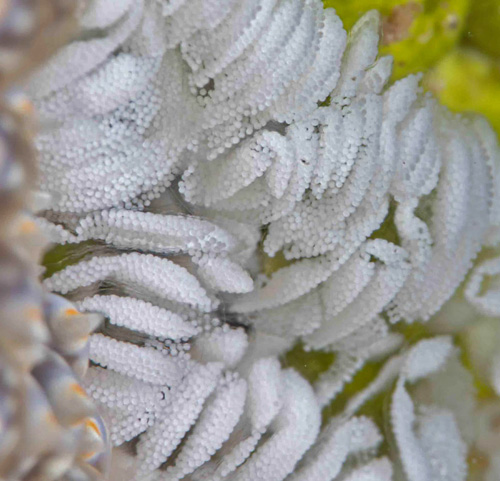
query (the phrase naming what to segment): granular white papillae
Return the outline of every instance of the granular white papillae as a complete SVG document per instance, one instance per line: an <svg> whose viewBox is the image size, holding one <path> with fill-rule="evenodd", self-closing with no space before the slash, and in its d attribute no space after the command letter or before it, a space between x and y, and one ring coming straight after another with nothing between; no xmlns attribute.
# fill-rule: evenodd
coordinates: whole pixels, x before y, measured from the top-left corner
<svg viewBox="0 0 500 481"><path fill-rule="evenodd" d="M489 414L478 409L470 374L452 337L436 336L408 344L397 325L431 319L459 288L475 309L490 316L500 316L499 260L494 257L472 267L482 247L495 248L500 240L500 152L495 135L484 119L454 115L421 90L417 74L391 84L392 59L378 56L379 16L369 11L347 34L333 9L324 9L321 0L76 0L77 33L23 83L35 109L39 127L34 142L39 168L36 200L44 196L46 204L35 206L37 228L56 244L68 244L74 254L44 276L42 294L76 315L77 323L60 314L60 325L48 322L53 336L69 343L65 324L82 338L101 319L89 342L90 368L76 374L89 395L87 412L100 422L89 462L80 448L35 449L43 440L30 440L35 447L15 465L7 464L4 440L29 418L33 427L40 418L40 405L26 402L27 410L1 425L0 472L7 479L79 480L189 481L466 481L472 446L489 458L485 480L494 481L500 476L500 449L484 447L492 435ZM307 349L335 354L335 361L313 383L279 361L298 341ZM72 405L59 374L30 365L28 369L58 386L46 389L44 410L61 421ZM367 362L378 368L371 381L346 398L345 388ZM385 420L367 417L364 407L381 395L386 398ZM56 355L70 363L76 353L43 339L48 345L39 361ZM269 276L263 274L261 256L284 256L283 265ZM492 388L500 388L500 355L493 355ZM11 404L12 389L0 386L1 416ZM13 322L2 319L2 338L17 340ZM16 157L2 152L2 169L14 169ZM321 413L341 396L344 400L330 417ZM106 437L113 445L109 473L106 469ZM24 308L30 300L8 290L8 295ZM36 328L23 318L23 331L35 337ZM11 188L0 172L0 194ZM1 359L15 349L1 342ZM17 384L22 375L14 373L8 381ZM65 295L67 302L47 292Z"/></svg>

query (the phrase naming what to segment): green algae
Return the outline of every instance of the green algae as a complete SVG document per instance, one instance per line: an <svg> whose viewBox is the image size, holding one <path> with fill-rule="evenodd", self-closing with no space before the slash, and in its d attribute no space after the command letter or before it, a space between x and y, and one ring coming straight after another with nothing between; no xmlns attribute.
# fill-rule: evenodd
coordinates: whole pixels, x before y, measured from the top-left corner
<svg viewBox="0 0 500 481"><path fill-rule="evenodd" d="M474 0L470 10L466 25L466 43L476 48L484 53L493 57L500 58L500 0Z"/></svg>
<svg viewBox="0 0 500 481"><path fill-rule="evenodd" d="M323 372L327 371L328 369L333 363L335 359L335 354L331 352L315 351L309 351L305 350L303 344L299 342L289 351L285 355L282 360L282 366L286 368L292 368L299 372L306 379L311 382L315 382Z"/></svg>
<svg viewBox="0 0 500 481"><path fill-rule="evenodd" d="M343 0L324 0L325 7L333 7L344 23L345 27L348 31L362 14L375 8L382 14L382 25L380 55L392 55L394 59L393 81L413 73L425 71L434 65L460 42L466 29L466 21L470 4L469 0L356 0L347 2Z"/></svg>
<svg viewBox="0 0 500 481"><path fill-rule="evenodd" d="M104 244L94 241L86 241L75 244L71 243L65 244L59 244L55 245L44 254L42 261L42 265L45 269L44 274L44 278L47 278L68 266L76 264L92 253L97 249L102 250Z"/></svg>
<svg viewBox="0 0 500 481"><path fill-rule="evenodd" d="M487 118L498 133L500 132L500 60L489 57L483 53L469 48L461 48L455 50L443 58L424 78L424 87L429 90L444 104L454 111L459 112L472 112L482 114Z"/></svg>

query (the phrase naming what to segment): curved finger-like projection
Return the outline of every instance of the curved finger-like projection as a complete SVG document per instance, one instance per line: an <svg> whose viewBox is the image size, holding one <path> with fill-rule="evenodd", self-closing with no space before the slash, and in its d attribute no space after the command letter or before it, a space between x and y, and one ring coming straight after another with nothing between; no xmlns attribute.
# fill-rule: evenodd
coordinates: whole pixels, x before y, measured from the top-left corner
<svg viewBox="0 0 500 481"><path fill-rule="evenodd" d="M392 68L390 58L377 58L378 16L370 11L353 29L347 42L330 13L317 12L315 2L277 2L275 14L260 37L244 37L254 44L231 62L217 64L223 75L202 67L208 87L202 90L204 113L210 113L208 151L189 164L178 187L188 201L240 221L267 225L262 244L265 252L272 256L282 251L286 259L298 261L277 271L263 287L235 301L234 311L246 315L251 312L250 322L277 334L285 331L287 320L290 335L308 335L322 323L313 294L306 296L316 285L331 283L332 296L323 296L328 307L322 318L342 337L337 321L350 325L345 335L358 324L355 311L345 308L351 297L378 299L364 319L383 313L391 322L427 320L447 301L464 278L482 245L491 242L498 224L498 148L491 130L482 119L462 119L451 114L429 97L421 95L418 76L411 76L386 87ZM388 273L368 279L373 266L360 267L353 283L346 279L360 251L364 253L375 237L391 239L394 249L407 256L405 261L389 263ZM258 69L273 53L270 38L282 40L286 46L276 61L272 76L257 76ZM313 59L301 59L301 48L308 43L319 54ZM316 87L306 101L298 91L314 82ZM323 99L322 81L329 85L329 105L318 105ZM322 47L329 42L332 57L326 69ZM237 52L221 42L216 45L229 55L217 57L229 59ZM305 326L300 306L307 306L312 313ZM323 330L316 331L324 346L330 340ZM293 82L289 81L290 67L297 69ZM267 16L263 9L252 27ZM309 74L305 77L299 72L308 64ZM326 275L324 265L328 269L339 274ZM321 347L311 336L311 345ZM315 22L323 16L321 27Z"/></svg>
<svg viewBox="0 0 500 481"><path fill-rule="evenodd" d="M380 313L392 322L429 319L459 286L483 243L494 241L500 218L498 148L491 131L484 121L455 117L419 90L419 76L410 76L387 87L392 67L390 58L377 58L380 19L374 11L364 15L347 37L337 16L318 0L277 0L205 2L116 2L111 6L96 0L81 11L82 40L72 42L29 83L46 128L37 138L43 189L53 193L52 211L69 215L97 210L75 230L79 238L101 239L119 246L174 253L189 236L184 229L198 222L191 252L212 252L201 221L166 218L153 227L154 219L129 209L145 210L172 182L180 194L210 215L215 214L253 226L266 225L261 247L270 256L283 252L285 258L299 262L276 273L266 286L236 301L234 311L244 315L262 309L270 319L250 321L280 333L289 326L291 335L307 335L332 318L331 330L345 324L338 339L361 327L351 298L378 298L367 318ZM235 279L245 276L237 266L220 259L194 256L199 280L228 293L250 290L250 280L234 289ZM351 265L379 238L390 239L396 251L405 250L407 259L389 263L377 274L370 264L357 268ZM332 295L322 316L312 289L330 283ZM79 49L94 53L72 70L63 60ZM308 305L312 313L309 325L301 325L299 305ZM62 240L72 240L57 227L52 230ZM152 234L148 240L135 233L146 230ZM181 238L164 235L178 229ZM322 347L336 339L325 336ZM283 305L284 311L270 311Z"/></svg>
<svg viewBox="0 0 500 481"><path fill-rule="evenodd" d="M210 463L206 464L193 474L193 479L281 480L286 478L293 470L296 464L314 441L318 433L320 423L318 407L313 392L305 381L294 370L280 371L278 363L273 359L268 358L256 361L249 373L246 403L243 416L233 433L221 450ZM180 479L176 477L170 477L168 468L164 476L160 472L155 478L161 480Z"/></svg>
<svg viewBox="0 0 500 481"><path fill-rule="evenodd" d="M252 280L230 256L236 244L232 236L213 224L190 217L154 215L150 213L113 211L82 217L72 228L73 233L60 227L59 238L75 242L94 240L110 242L106 255L94 255L62 269L44 281L48 288L71 295L80 309L102 314L106 319L99 332L91 336L89 353L92 365L84 383L109 424L111 442L117 448L135 451L134 469L129 479L141 479L146 476L172 480L211 471L215 479L235 476L244 479L284 479L316 438L320 421L319 409L314 392L306 381L293 371L282 371L276 359L247 358L240 372L239 366L248 346L247 336L241 328L235 329L217 319L217 295L222 292L243 292L252 288ZM130 253L119 253L131 249L138 251Z"/></svg>
<svg viewBox="0 0 500 481"><path fill-rule="evenodd" d="M377 58L378 16L372 12L363 17L353 29L347 42L325 16L319 50L322 42L332 42L331 52L338 59L325 70L315 59L310 66L310 75L325 74L331 89L328 104L300 108L300 96L281 94L310 82L299 75L288 85L287 67L302 64L294 55L300 55L304 29L312 29L307 41L315 42L316 17L329 14L314 12L315 2L278 4L264 35L227 67L219 66L226 75L213 74L213 85L206 89L204 108L211 113L209 151L189 164L178 187L188 201L233 220L266 226L261 242L267 255L283 254L289 262L266 278L258 277L255 291L236 297L230 307L241 322L289 339L300 337L310 347L344 352L342 342L358 335L372 323L427 320L450 298L465 277L481 247L495 242L498 228L498 148L490 127L481 119L464 119L453 115L419 90L419 76L411 76L387 87L392 66L389 58ZM271 51L272 45L260 48L263 36L272 34L295 47L285 66L277 60L276 77L282 76L282 83L251 76ZM220 146L225 138L221 130L227 116L235 118L235 127L248 130ZM390 336L372 352L381 352L397 345L396 337ZM286 40L273 30L283 19L291 30ZM241 121L248 114L266 122L261 125ZM362 352L353 340L347 344L352 351ZM357 354L351 354L352 365L360 366ZM263 94L252 103L249 94L259 92ZM290 100L289 110L279 110Z"/></svg>
<svg viewBox="0 0 500 481"><path fill-rule="evenodd" d="M406 476L411 481L430 479L449 480L455 479L460 480L466 479L467 474L466 459L467 448L460 435L456 422L452 413L433 407L421 408L420 412L416 415L414 405L405 387L405 382L416 382L420 377L426 376L442 367L450 353L450 344L442 339L434 339L422 342L414 347L408 354L396 384L396 388L392 397L391 414L393 429Z"/></svg>
<svg viewBox="0 0 500 481"><path fill-rule="evenodd" d="M390 463L386 457L382 457L369 462L350 473L348 477L344 478L348 481L387 481L393 479L393 470Z"/></svg>
<svg viewBox="0 0 500 481"><path fill-rule="evenodd" d="M489 221L498 208L491 189L498 175L498 166L493 164L494 157L487 147L488 126L481 120L474 120L465 125L447 115L440 119L437 125L444 138L437 138L442 152L442 166L437 184L433 190L417 204L413 198L400 203L401 215L396 211L395 219L400 231L402 245L409 253L413 268L407 282L394 300L390 315L397 319L409 320L422 319L426 320L438 310L450 297L465 277L482 245L486 242L489 230L496 226ZM453 156L447 156L446 152L453 152Z"/></svg>
<svg viewBox="0 0 500 481"><path fill-rule="evenodd" d="M190 255L217 254L230 251L237 246L234 238L224 230L212 223L193 216L167 215L161 217L152 213L112 209L95 213L81 219L75 229L77 235L73 242L81 242L89 239L102 240L119 247L150 250L167 254L187 251ZM149 236L140 235L147 231Z"/></svg>
<svg viewBox="0 0 500 481"><path fill-rule="evenodd" d="M361 451L373 449L381 442L382 438L377 428L369 419L360 417L351 419L344 423L338 423L332 422L321 434L320 438L305 460L291 477L292 481L299 480L304 481L318 479L332 480L337 478L348 455Z"/></svg>
<svg viewBox="0 0 500 481"><path fill-rule="evenodd" d="M381 239L368 242L343 265L333 262L329 256L301 260L276 272L266 284L234 302L231 307L234 312L244 314L247 322L265 331L292 339L297 336L302 336L306 344L314 348L331 349L341 352L350 352L352 358L363 352L371 343L384 340L390 344L395 340L384 339L389 335L386 324L378 315L394 297L406 280L410 269L405 250ZM374 335L363 334L367 330Z"/></svg>
<svg viewBox="0 0 500 481"><path fill-rule="evenodd" d="M167 259L158 258L150 255L143 255L136 253L131 253L118 256L102 257L95 257L88 261L84 261L74 266L70 266L55 274L45 282L46 287L54 291L65 294L79 287L87 287L101 280L109 280L121 284L130 285L132 290L135 286L144 286L148 296L153 298L164 296L171 301L185 303L199 308L203 311L209 311L213 306L205 291L193 276L186 269L175 264Z"/></svg>
<svg viewBox="0 0 500 481"><path fill-rule="evenodd" d="M215 157L274 119L289 122L303 117L315 109L317 102L325 99L333 89L340 75L339 67L346 37L340 21L332 10L324 11L319 1L283 0L200 2L134 2L119 0L112 5L96 0L81 8L79 20L82 35L65 47L32 78L28 88L47 127L37 138L41 170L41 184L54 195L53 209L65 212L82 212L115 206L146 205L167 187L179 171L184 170L184 151L197 151L191 158ZM269 61L275 61L275 75L265 75ZM299 181L294 197L302 195L305 184Z"/></svg>
<svg viewBox="0 0 500 481"><path fill-rule="evenodd" d="M465 289L465 298L481 312L490 316L498 316L500 313L500 302L498 288L498 277L500 273L500 258L492 258L480 264L474 269ZM487 284L486 293L482 285Z"/></svg>
<svg viewBox="0 0 500 481"><path fill-rule="evenodd" d="M439 479L465 479L467 474L466 456L468 451L458 424L461 407L455 412L450 408L454 404L443 405L445 397L441 395L430 396L430 404L416 404L405 387L406 382L416 384L421 380L430 377L436 372L445 370L444 378L451 375L448 362L457 356L448 337L422 340L402 354L387 361L370 384L351 398L342 413L324 428L316 444L304 457L291 479L295 480L324 479L391 479L391 464L385 458L368 460L361 456L361 466L350 467L338 477L343 461L347 455L364 450L369 450L382 440L380 434L370 420L362 417L353 417L365 402L384 391L391 390L391 425L397 453L391 453L392 458L399 455L404 473L399 473L400 467L394 464L395 475L403 475L412 480Z"/></svg>
<svg viewBox="0 0 500 481"><path fill-rule="evenodd" d="M196 219L184 218L193 229L201 229L198 243L178 232L174 247L167 245L177 227L173 219L147 213L100 215L98 227L86 217L72 227L74 239L117 241L113 249L147 248L150 253L134 253L135 258L154 258L160 262L153 275L164 280L163 295L152 291L155 283L151 277L141 277L152 263L137 264L136 277L116 275L117 270L106 267L106 259L123 259L122 272L132 272L127 264L130 254L94 256L53 274L45 282L53 288L63 288L76 298L79 309L100 312L107 321L90 340L91 367L84 384L108 422L111 441L115 448L133 455L128 479L182 480L197 479L285 480L290 475L313 479L317 470L324 470L332 480L339 475L361 476L371 465L382 476L391 472L386 460L370 460L368 464L345 470L343 466L348 456L359 451L373 452L380 439L377 429L368 420L355 418L344 426L335 422L327 429L320 430L320 402L323 406L336 395L332 392L318 396L307 382L292 370L282 370L276 359L258 357L255 344L247 353L249 341L243 331L216 320L217 312L207 313L201 304L192 303L185 297L166 298L170 288L167 284L176 280L163 265L167 261L183 270L183 276L199 277L198 285L205 290L208 299L214 299L222 282L210 283L196 270L204 257L232 262L228 247L235 246L228 234ZM356 329L357 337L351 336L351 329L342 332L340 345L352 355L358 349L360 360L370 350L376 350L376 338L388 339L387 325L377 316L365 326L363 322ZM385 279L385 271L391 263L404 262L404 256L386 241L374 241L353 266L364 272L373 257L376 261L366 279ZM300 297L311 293L286 289L286 283L296 276L284 276L280 284L284 294ZM162 232L161 236L138 230L138 225L150 225ZM337 274L334 263L326 262L324 278ZM320 296L318 284L312 277L310 286L315 296ZM203 233L207 236L216 233L213 241L202 243ZM342 451L327 459L335 444ZM342 436L352 440L352 446L342 443ZM346 372L337 365L342 378L346 383ZM310 269L307 264L301 268L305 277ZM345 305L349 307L356 299L346 299ZM203 248L215 250L210 254L203 254ZM336 342L323 333L329 344ZM371 390L365 397L370 397L377 390ZM359 308L369 304L364 300ZM242 279L237 285L246 286Z"/></svg>
<svg viewBox="0 0 500 481"><path fill-rule="evenodd" d="M183 67L178 53L172 50L166 51L166 39L160 41L158 18L164 19L159 2L120 0L111 4L101 1L90 2L82 9L80 21L81 37L68 44L30 80L28 89L47 128L37 136L36 143L40 161L40 182L44 190L53 194L53 207L59 211L80 212L130 204L131 200L143 194L140 204L149 203L151 191L161 192L172 181L174 165L179 161L179 153L194 141L188 134L191 116L182 123L178 111L189 98L188 89L182 83ZM190 105L196 110L196 103L193 98Z"/></svg>
<svg viewBox="0 0 500 481"><path fill-rule="evenodd" d="M100 312L108 318L115 326L122 327L138 332L155 336L160 338L167 333L169 338L178 341L184 338L190 338L199 332L199 328L193 323L188 322L180 315L174 312L163 309L143 300L131 297L123 297L115 295L100 295L98 296L88 297L81 301L76 303L80 308L89 311Z"/></svg>

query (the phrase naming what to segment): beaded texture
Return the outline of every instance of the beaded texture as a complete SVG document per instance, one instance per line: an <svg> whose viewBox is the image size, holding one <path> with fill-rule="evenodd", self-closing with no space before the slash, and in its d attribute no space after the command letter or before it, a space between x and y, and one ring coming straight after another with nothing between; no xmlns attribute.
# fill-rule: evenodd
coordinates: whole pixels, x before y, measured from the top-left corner
<svg viewBox="0 0 500 481"><path fill-rule="evenodd" d="M36 139L41 174L39 185L53 200L38 223L54 242L88 245L91 253L45 279L46 288L69 296L81 310L102 312L106 319L89 343L92 366L84 383L108 420L115 453L114 479L270 481L385 480L405 476L409 480L466 480L466 447L458 410L432 397L422 404L412 399L407 386L444 371L456 354L448 337L425 340L396 355L403 338L389 329L393 322L427 320L450 298L465 277L482 245L497 243L500 224L499 151L493 132L482 119L456 117L420 91L418 75L387 86L393 64L389 57L377 58L379 16L370 11L347 36L337 15L318 0L96 0L79 2L80 34L32 77L26 87L34 100L43 129ZM335 363L311 386L293 370L281 368L276 358L299 340L309 348L336 352ZM320 410L331 403L367 360L388 358L373 382L352 397L338 414L322 426ZM388 389L391 393L390 419L395 450L390 457L377 455L383 437L374 422L358 413L367 400ZM466 296L486 312L496 312L495 301L481 293L481 277L498 271L495 263L484 265L472 276ZM267 255L283 254L288 263L268 277L259 274L256 252L260 245Z"/></svg>

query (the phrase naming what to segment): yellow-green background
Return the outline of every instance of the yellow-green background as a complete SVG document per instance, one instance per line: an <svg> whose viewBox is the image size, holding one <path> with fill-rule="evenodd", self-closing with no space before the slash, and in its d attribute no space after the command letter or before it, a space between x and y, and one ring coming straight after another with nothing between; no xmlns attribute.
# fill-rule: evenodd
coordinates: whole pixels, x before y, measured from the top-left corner
<svg viewBox="0 0 500 481"><path fill-rule="evenodd" d="M414 18L410 26L406 29L406 36L399 41L383 45L380 53L394 55L394 80L411 73L424 72L424 86L431 91L445 104L453 110L460 111L473 111L481 113L487 117L499 133L500 131L500 0L324 0L325 7L334 7L348 30L364 12L373 9L379 10L387 21L399 8L408 8L408 4L413 4Z"/></svg>

